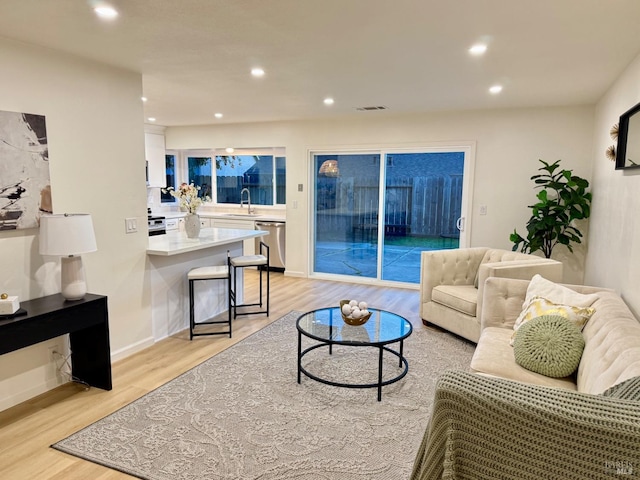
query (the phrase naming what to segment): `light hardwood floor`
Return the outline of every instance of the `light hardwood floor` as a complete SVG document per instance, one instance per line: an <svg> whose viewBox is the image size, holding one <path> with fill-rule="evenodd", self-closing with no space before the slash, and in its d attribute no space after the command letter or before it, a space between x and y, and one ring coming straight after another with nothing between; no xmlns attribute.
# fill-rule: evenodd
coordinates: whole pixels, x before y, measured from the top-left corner
<svg viewBox="0 0 640 480"><path fill-rule="evenodd" d="M395 312L410 320L415 328L423 328L418 312L419 292L415 290L364 285L287 277L280 273L272 273L271 308L270 316L258 315L238 317L234 322L233 337L199 337L189 342L188 330L159 342L145 350L113 364L113 390L109 392L93 388L86 390L75 384L67 384L0 413L0 478L4 480L68 479L119 479L132 477L93 463L53 450L49 446L82 428L102 418L165 383L279 318L291 310L304 311L335 305L343 298L353 298L366 301L372 306ZM257 298L257 271L247 271L245 281L247 298Z"/></svg>

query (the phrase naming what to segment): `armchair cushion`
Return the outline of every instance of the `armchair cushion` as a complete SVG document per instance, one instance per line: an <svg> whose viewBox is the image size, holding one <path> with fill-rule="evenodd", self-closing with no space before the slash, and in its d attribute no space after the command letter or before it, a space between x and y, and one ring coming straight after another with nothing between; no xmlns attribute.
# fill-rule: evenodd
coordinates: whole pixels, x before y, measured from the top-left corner
<svg viewBox="0 0 640 480"><path fill-rule="evenodd" d="M434 288L432 292L432 301L451 308L471 316L476 316L476 312L478 296L478 290L471 285L441 285Z"/></svg>
<svg viewBox="0 0 640 480"><path fill-rule="evenodd" d="M522 326L514 342L514 352L516 363L527 369L549 377L559 378L571 375L578 368L585 345L580 328L561 315L547 315L533 319Z"/></svg>

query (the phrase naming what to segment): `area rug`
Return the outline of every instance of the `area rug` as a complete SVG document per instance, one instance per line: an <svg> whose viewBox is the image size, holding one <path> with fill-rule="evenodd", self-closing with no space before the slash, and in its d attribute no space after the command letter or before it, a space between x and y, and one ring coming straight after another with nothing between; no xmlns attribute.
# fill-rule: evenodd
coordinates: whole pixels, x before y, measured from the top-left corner
<svg viewBox="0 0 640 480"><path fill-rule="evenodd" d="M297 384L297 332L295 324L300 312L291 312L282 318L127 406L55 444L53 448L144 479L307 480L405 480L409 478L413 462L428 421L435 383L440 373L450 369L468 369L474 346L449 334L419 327L404 342L404 352L409 364L408 374L397 383L383 387L382 401L377 402L377 389L348 389L321 384L304 376ZM318 348L304 357L304 367L311 372L339 381L374 382L377 369L377 349L336 346L330 357L326 348ZM387 376L395 376L398 370L398 358L388 355L384 367Z"/></svg>

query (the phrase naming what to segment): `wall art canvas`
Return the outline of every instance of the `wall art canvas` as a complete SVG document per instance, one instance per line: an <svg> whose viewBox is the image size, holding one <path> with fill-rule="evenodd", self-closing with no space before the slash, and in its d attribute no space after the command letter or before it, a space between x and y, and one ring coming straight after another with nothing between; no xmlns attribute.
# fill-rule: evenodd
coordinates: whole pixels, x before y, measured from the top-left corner
<svg viewBox="0 0 640 480"><path fill-rule="evenodd" d="M38 228L40 215L45 212L52 213L48 149L45 117L41 115L4 111L0 111L0 231L33 228Z"/></svg>

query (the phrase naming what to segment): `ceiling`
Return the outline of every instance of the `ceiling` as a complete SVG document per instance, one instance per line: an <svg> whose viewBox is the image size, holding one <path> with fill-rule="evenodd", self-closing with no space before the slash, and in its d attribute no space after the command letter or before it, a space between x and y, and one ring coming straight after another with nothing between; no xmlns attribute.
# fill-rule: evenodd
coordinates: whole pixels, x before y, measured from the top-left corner
<svg viewBox="0 0 640 480"><path fill-rule="evenodd" d="M1 0L0 31L4 36L142 73L146 117L155 117L157 124L166 126L344 117L369 117L432 111L565 105L594 104L640 51L640 0L109 0L120 14L114 21L99 20L91 9L97 0ZM490 47L483 57L472 57L467 49L478 40L485 40ZM261 66L267 73L262 79L250 76L250 68ZM488 87L499 83L505 87L499 95L488 94ZM357 107L385 106L388 110L358 111ZM331 107L322 103L326 96L336 99ZM214 118L215 111L225 114L221 119Z"/></svg>

